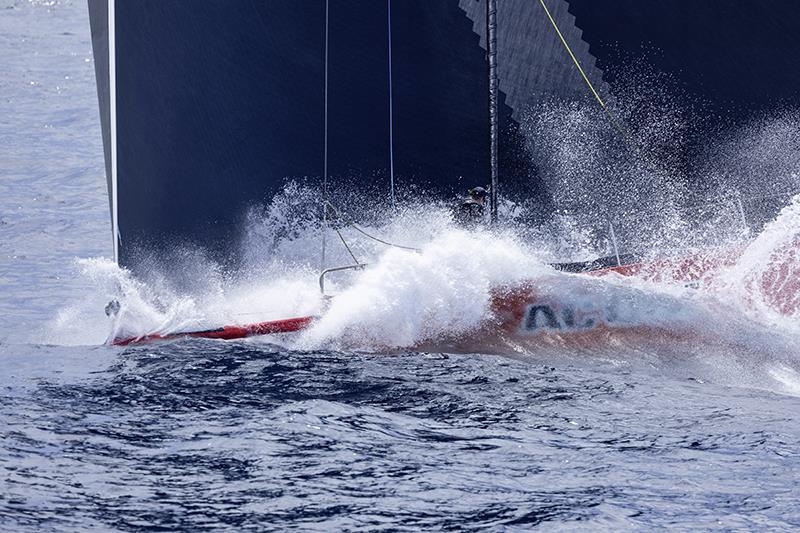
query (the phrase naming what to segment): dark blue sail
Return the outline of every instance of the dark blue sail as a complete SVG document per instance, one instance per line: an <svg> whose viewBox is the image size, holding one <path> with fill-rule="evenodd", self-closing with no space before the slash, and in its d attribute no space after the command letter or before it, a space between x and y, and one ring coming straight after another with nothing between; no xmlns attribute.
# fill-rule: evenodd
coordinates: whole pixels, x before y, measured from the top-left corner
<svg viewBox="0 0 800 533"><path fill-rule="evenodd" d="M268 203L289 179L347 185L387 199L412 187L445 198L489 181L489 127L485 0L89 0L112 216L119 264L136 269L140 257L166 258L181 246L202 249L221 264L236 266L247 209ZM795 102L800 73L791 51L800 22L793 0L671 0L663 2L571 0L497 0L497 49L500 192L525 198L538 197L540 182L516 127L530 104L549 98L592 101L592 93L563 44L566 40L589 81L600 94L612 92L616 68L649 44L658 49L653 65L683 78L694 93L722 111L758 109L777 86L782 97ZM543 6L547 6L562 35L558 36Z"/></svg>
<svg viewBox="0 0 800 533"><path fill-rule="evenodd" d="M182 246L200 247L221 263L235 265L244 218L250 206L268 202L287 180L300 178L318 184L326 173L330 183L349 183L387 198L412 186L434 195L451 196L489 180L488 99L484 4L473 0L269 0L137 1L89 0L110 186L120 264L134 268L142 255L165 257ZM569 79L572 67L552 31L540 31L540 37L526 42L527 28L515 26L513 32L501 30L498 47L515 51L517 67L501 72L500 127L508 130L516 118L503 90L524 94L526 80L545 63L563 79ZM500 21L537 21L531 2L509 0ZM572 38L580 40L562 1L556 8ZM573 76L571 82L552 85L580 93L580 80ZM521 147L501 142L501 154L517 154ZM521 176L507 176L506 186L528 182ZM549 53L542 55L541 36L547 36Z"/></svg>

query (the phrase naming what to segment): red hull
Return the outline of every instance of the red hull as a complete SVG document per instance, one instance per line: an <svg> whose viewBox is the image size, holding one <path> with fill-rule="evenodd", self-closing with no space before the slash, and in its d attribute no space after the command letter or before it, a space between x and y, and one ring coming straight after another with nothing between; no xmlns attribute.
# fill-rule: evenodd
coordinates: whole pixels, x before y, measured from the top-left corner
<svg viewBox="0 0 800 533"><path fill-rule="evenodd" d="M607 330L625 326L610 316L607 304L589 298L589 304L574 305L542 295L534 281L494 291L491 309L498 321L494 326L511 336L523 335L527 337L544 332L568 333L590 338ZM680 282L712 287L718 272L734 265L741 256L742 249L711 254L697 254L692 256L637 263L584 272L587 276L598 277L614 274L639 278L655 282ZM748 294L759 293L770 307L785 315L794 314L800 307L800 264L795 249L780 249L777 257L757 276L742 281ZM315 317L306 316L240 326L232 325L210 330L120 338L113 340L111 344L120 346L188 337L229 340L261 335L295 332L309 328Z"/></svg>
<svg viewBox="0 0 800 533"><path fill-rule="evenodd" d="M549 337L590 345L598 344L613 331L626 331L630 338L638 338L643 342L658 338L668 337L683 341L693 338L690 324L647 324L649 310L640 300L630 301L623 297L617 300L605 298L602 290L595 293L592 287L573 287L576 293L571 296L547 290L545 280L525 282L496 290L492 300L492 310L496 320L493 326L500 335L507 339L529 343L536 338L543 343ZM800 256L797 252L800 242L796 241L773 252L765 263L752 271L738 272L736 278L728 279L726 273L740 261L744 250L739 249L645 262L635 263L585 272L590 277L602 277L615 274L625 277L633 277L657 283L675 282L687 286L713 291L719 288L722 295L727 295L733 282L746 304L755 308L763 306L778 314L791 317L800 310Z"/></svg>
<svg viewBox="0 0 800 533"><path fill-rule="evenodd" d="M312 322L315 317L307 316L280 320L262 322L248 325L240 326L231 325L211 330L165 334L153 334L136 337L116 338L110 344L120 346L183 338L201 338L230 340L262 335L295 332L307 328Z"/></svg>

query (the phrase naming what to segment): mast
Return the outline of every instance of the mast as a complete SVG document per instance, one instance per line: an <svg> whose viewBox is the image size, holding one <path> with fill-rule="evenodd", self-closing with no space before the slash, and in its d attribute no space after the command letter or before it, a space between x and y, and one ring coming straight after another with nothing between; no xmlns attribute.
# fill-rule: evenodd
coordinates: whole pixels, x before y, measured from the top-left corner
<svg viewBox="0 0 800 533"><path fill-rule="evenodd" d="M329 0L325 1L325 37L324 60L324 137L323 160L323 189L322 218L321 269L323 272L326 268L326 250L327 246L328 214L328 189L327 185L328 179L328 77L329 43Z"/></svg>
<svg viewBox="0 0 800 533"><path fill-rule="evenodd" d="M486 0L487 49L488 79L489 111L490 170L491 181L490 194L490 211L491 223L496 224L498 217L497 206L498 196L498 121L497 110L498 82L496 69L497 63L496 48L497 44L496 31L496 17L497 7L496 0Z"/></svg>
<svg viewBox="0 0 800 533"><path fill-rule="evenodd" d="M395 192L394 169L393 108L392 56L392 37L391 0L387 1L387 23L388 45L388 97L389 141L390 177L390 195L391 207L394 208L396 204Z"/></svg>

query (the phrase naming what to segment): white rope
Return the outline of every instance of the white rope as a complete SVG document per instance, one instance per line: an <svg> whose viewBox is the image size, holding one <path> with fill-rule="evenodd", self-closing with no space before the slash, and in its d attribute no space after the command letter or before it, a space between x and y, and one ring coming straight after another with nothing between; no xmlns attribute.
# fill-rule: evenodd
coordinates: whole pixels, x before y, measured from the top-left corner
<svg viewBox="0 0 800 533"><path fill-rule="evenodd" d="M118 202L118 186L117 113L116 66L116 19L115 6L116 0L109 0L108 5L108 64L109 86L109 139L110 145L111 171L110 182L111 180L113 253L115 263L119 263L119 244L121 240L119 227Z"/></svg>

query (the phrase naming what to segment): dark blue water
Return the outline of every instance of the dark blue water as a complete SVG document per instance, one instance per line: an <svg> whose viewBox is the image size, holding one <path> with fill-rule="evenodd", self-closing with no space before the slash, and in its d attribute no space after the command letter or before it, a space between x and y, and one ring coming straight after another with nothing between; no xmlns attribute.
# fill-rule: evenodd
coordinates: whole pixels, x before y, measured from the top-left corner
<svg viewBox="0 0 800 533"><path fill-rule="evenodd" d="M507 356L473 354L292 351L263 341L241 342L182 341L123 349L99 345L108 326L100 308L88 319L72 306L75 301L94 298L92 282L76 274L74 259L110 255L110 232L86 7L83 2L0 2L0 323L0 529L5 531L164 530L249 529L392 530L449 529L646 530L652 529L795 530L800 526L798 469L800 385L796 355L768 344L745 355L706 348L667 346L646 351L627 344L603 354L566 349ZM758 338L770 339L771 329L762 327Z"/></svg>
<svg viewBox="0 0 800 533"><path fill-rule="evenodd" d="M725 388L676 377L663 379L645 370L588 362L517 360L486 355L310 353L287 352L268 346L190 341L118 352L102 348L73 350L29 347L27 354L3 356L29 385L6 386L2 400L2 524L8 530L33 529L245 528L402 529L527 528L541 523L553 528L648 529L653 527L787 529L800 525L796 471L798 400L747 389ZM49 364L62 357L61 366L84 366L82 374L66 377ZM47 368L38 372L23 360L44 356Z"/></svg>

